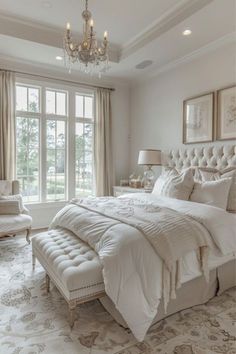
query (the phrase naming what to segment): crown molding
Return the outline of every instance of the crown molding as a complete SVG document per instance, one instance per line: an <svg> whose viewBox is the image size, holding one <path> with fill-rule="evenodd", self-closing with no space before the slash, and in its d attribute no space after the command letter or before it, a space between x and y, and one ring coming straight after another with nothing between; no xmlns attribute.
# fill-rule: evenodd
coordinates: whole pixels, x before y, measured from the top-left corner
<svg viewBox="0 0 236 354"><path fill-rule="evenodd" d="M174 6L166 12L154 23L148 28L130 41L123 45L120 51L120 60L124 59L128 57L152 41L156 39L169 30L210 3L215 0L181 0Z"/></svg>
<svg viewBox="0 0 236 354"><path fill-rule="evenodd" d="M70 75L65 67L56 67L52 65L48 64L44 64L28 60L2 55L0 53L0 69L7 70L11 70L19 73L19 76L35 75L37 76L48 77L52 79L66 80L70 81L70 80L78 82L78 85L88 84L100 86L102 85L108 88L125 87L130 87L130 80L109 76L104 76L100 79L95 76L89 76L86 74L84 74L78 70L74 70Z"/></svg>
<svg viewBox="0 0 236 354"><path fill-rule="evenodd" d="M46 45L57 48L62 49L63 45L63 37L65 30L59 27L44 25L36 21L33 22L27 19L15 17L7 13L0 13L0 34L12 37L37 43ZM119 48L111 43L108 48L110 53L109 57L111 62L118 63L119 59ZM82 34L74 32L74 37L75 35L78 40L82 40Z"/></svg>
<svg viewBox="0 0 236 354"><path fill-rule="evenodd" d="M232 32L214 41L213 41L206 45L180 58L158 68L159 69L152 68L152 70L145 74L145 76L139 78L142 80L149 79L157 76L161 74L169 71L183 64L185 64L194 60L202 56L226 45L236 43L236 32Z"/></svg>

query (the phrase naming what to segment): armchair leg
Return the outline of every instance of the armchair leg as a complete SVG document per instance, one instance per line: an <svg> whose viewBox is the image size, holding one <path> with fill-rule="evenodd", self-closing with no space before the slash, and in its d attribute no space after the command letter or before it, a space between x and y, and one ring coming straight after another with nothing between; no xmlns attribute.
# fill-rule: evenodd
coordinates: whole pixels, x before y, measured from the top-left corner
<svg viewBox="0 0 236 354"><path fill-rule="evenodd" d="M29 245L30 243L30 235L31 229L30 228L26 230L27 234L26 235L26 240L28 243Z"/></svg>

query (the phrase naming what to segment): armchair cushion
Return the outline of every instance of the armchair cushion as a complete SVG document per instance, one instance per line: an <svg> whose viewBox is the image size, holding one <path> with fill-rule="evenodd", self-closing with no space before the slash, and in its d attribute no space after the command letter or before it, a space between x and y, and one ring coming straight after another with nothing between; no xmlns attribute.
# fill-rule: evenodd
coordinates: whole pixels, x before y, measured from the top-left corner
<svg viewBox="0 0 236 354"><path fill-rule="evenodd" d="M32 218L28 215L22 214L18 214L20 215L1 215L0 218L0 235L4 235L12 233L17 232L31 228L32 220Z"/></svg>
<svg viewBox="0 0 236 354"><path fill-rule="evenodd" d="M19 202L16 200L1 200L0 198L0 215L19 215L21 212L19 206Z"/></svg>

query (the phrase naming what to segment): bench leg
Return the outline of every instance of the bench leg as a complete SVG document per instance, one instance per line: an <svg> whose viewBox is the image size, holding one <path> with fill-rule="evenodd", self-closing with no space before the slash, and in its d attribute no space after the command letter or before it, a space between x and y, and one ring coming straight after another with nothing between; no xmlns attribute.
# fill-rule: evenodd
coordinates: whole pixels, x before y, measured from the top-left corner
<svg viewBox="0 0 236 354"><path fill-rule="evenodd" d="M69 320L70 328L73 329L75 320L75 315L76 305L76 301L70 301L68 305L69 307Z"/></svg>
<svg viewBox="0 0 236 354"><path fill-rule="evenodd" d="M37 257L33 254L35 253L32 253L32 266L33 272L35 270L36 258Z"/></svg>
<svg viewBox="0 0 236 354"><path fill-rule="evenodd" d="M30 243L30 235L31 229L30 228L26 230L27 234L26 232L26 240L28 243L29 245Z"/></svg>
<svg viewBox="0 0 236 354"><path fill-rule="evenodd" d="M47 273L45 277L46 283L46 293L48 294L50 291L50 278L48 274Z"/></svg>

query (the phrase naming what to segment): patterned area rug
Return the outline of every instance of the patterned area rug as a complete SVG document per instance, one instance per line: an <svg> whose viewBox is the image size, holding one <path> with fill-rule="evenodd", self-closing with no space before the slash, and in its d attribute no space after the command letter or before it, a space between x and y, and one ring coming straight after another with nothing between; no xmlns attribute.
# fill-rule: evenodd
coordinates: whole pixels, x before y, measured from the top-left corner
<svg viewBox="0 0 236 354"><path fill-rule="evenodd" d="M169 354L211 354L219 353L236 354L236 289L231 289L222 295L211 300L208 304L183 311L164 320L153 326L149 331L143 344L137 343L131 333L119 326L97 301L81 306L78 311L78 318L74 330L70 330L67 320L67 305L55 287L52 287L50 295L45 295L44 272L40 265L37 265L35 272L32 272L31 261L31 247L25 243L25 239L19 237L14 239L8 239L0 242L0 354L36 354L41 353L46 354L101 354L105 353L128 354L154 353Z"/></svg>

